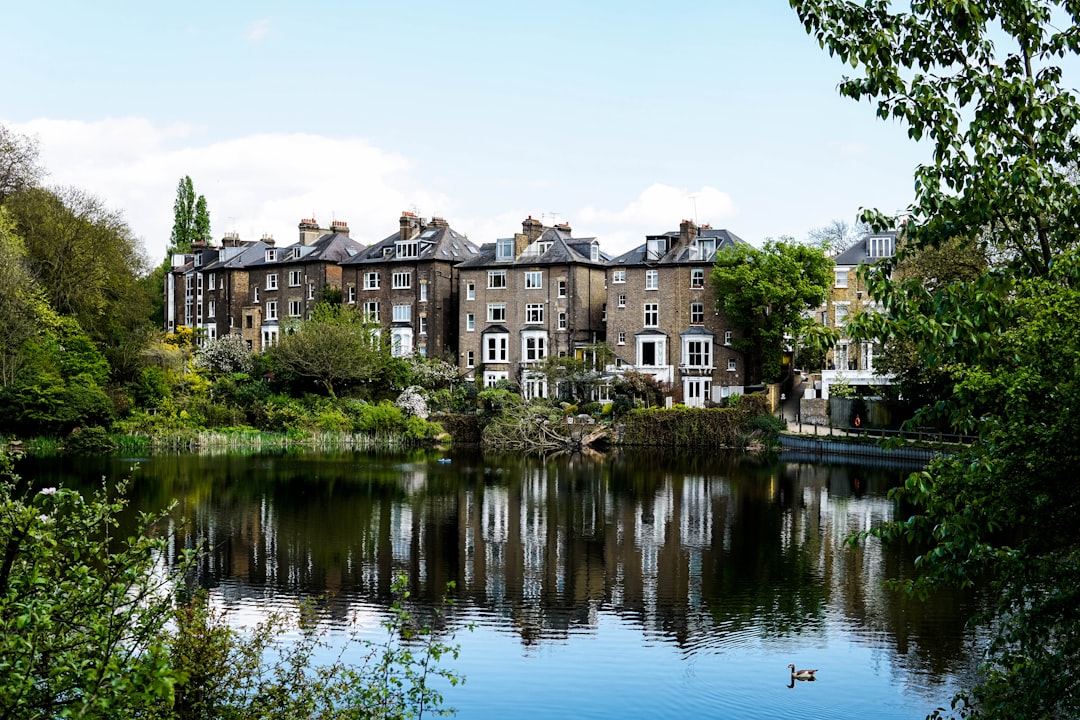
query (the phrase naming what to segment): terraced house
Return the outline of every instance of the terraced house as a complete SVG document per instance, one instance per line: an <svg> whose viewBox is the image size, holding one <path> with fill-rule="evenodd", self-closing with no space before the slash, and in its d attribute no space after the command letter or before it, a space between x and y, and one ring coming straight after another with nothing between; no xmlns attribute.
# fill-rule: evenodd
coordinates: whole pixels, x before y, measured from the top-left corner
<svg viewBox="0 0 1080 720"><path fill-rule="evenodd" d="M334 221L329 229L320 228L315 219L303 219L299 225L300 240L286 248L277 248L271 238L264 238L264 255L244 265L247 275L246 300L241 308L242 320L241 335L249 348L261 351L275 344L285 321L306 319L319 299L323 288L342 288L342 263L362 252L366 247L349 237L349 226L343 221Z"/></svg>
<svg viewBox="0 0 1080 720"><path fill-rule="evenodd" d="M416 353L423 356L438 357L452 356L457 346L458 274L457 265L479 256L479 248L464 235L450 228L445 220L437 217L428 222L411 212L402 212L398 231L353 257L343 261L341 267L343 302L359 306L368 318L378 323L390 333L391 353L397 357Z"/></svg>
<svg viewBox="0 0 1080 720"><path fill-rule="evenodd" d="M633 370L651 375L658 381L671 387L674 400L693 407L701 407L743 392L746 384L743 357L730 346L736 331L726 317L716 309L716 300L710 280L716 253L744 241L729 231L696 226L692 221L683 220L679 231L647 236L644 244L607 263L607 338L616 356L616 371Z"/></svg>
<svg viewBox="0 0 1080 720"><path fill-rule="evenodd" d="M481 378L486 388L505 378L519 384L525 397L548 397L552 390L540 370L550 355L567 356L604 340L605 263L608 258L602 254L596 238L574 238L569 224L547 227L531 217L523 221L521 232L482 246L480 254L458 266L461 297L458 314L458 364L466 378Z"/></svg>

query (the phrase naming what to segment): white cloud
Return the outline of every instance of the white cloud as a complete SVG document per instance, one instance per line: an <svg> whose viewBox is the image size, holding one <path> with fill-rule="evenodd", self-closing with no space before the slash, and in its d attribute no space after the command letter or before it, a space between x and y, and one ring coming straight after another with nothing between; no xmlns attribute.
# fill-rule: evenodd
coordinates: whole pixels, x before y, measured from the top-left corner
<svg viewBox="0 0 1080 720"><path fill-rule="evenodd" d="M254 22L249 29L247 35L247 39L252 42L257 42L261 40L271 32L271 22L267 19L261 19Z"/></svg>
<svg viewBox="0 0 1080 720"><path fill-rule="evenodd" d="M447 208L451 205L444 195L426 189L411 178L412 165L405 157L387 152L360 138L333 139L309 134L264 134L200 145L191 127L175 126L160 128L141 118L120 118L91 122L39 120L12 127L18 132L39 137L42 163L50 173L49 184L78 186L104 199L110 206L122 210L136 235L142 237L150 259L162 258L168 242L177 183L185 175L191 176L197 193L206 196L216 240L228 231L237 231L245 239L256 239L264 233L272 234L281 246L295 242L299 220L313 216L325 227L334 219L347 221L358 241L371 242L396 231L398 213L413 206Z"/></svg>
<svg viewBox="0 0 1080 720"><path fill-rule="evenodd" d="M582 231L574 234L597 235L604 250L616 256L642 243L646 234L677 230L682 219L696 220L700 224L710 224L716 227L723 227L725 222L737 216L738 210L729 193L707 186L694 191L657 183L647 188L620 210L609 210L589 205L579 211L575 229L580 225Z"/></svg>

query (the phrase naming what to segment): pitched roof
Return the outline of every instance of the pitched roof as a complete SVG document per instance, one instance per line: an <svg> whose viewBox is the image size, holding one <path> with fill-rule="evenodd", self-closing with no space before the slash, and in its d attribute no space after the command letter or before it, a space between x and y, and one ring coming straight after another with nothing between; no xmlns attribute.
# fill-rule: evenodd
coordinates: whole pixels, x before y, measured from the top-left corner
<svg viewBox="0 0 1080 720"><path fill-rule="evenodd" d="M271 265L312 262L341 263L363 252L365 246L345 234L338 232L330 232L322 235L314 242L309 245L300 242L278 249L277 260L267 262L264 251L270 247L264 244L262 256L246 263L250 266Z"/></svg>
<svg viewBox="0 0 1080 720"><path fill-rule="evenodd" d="M876 262L886 257L891 257L895 252L895 246L897 235L896 231L888 231L877 233L870 233L864 236L849 248L836 255L832 258L835 265L844 266L852 266ZM887 255L876 251L882 248L873 240L887 239Z"/></svg>
<svg viewBox="0 0 1080 720"><path fill-rule="evenodd" d="M609 261L606 266L614 268L636 265L646 265L650 266L665 265L710 263L714 260L713 256L705 257L701 248L700 239L710 239L714 241L714 251L748 243L727 229L715 229L706 227L701 229L696 237L685 243L680 243L680 234L677 230L645 237L647 242ZM655 258L648 258L648 247L651 241L657 241L663 249L662 255Z"/></svg>
<svg viewBox="0 0 1080 720"><path fill-rule="evenodd" d="M481 250L464 235L446 226L428 225L417 235L409 239L418 242L417 256L398 258L396 254L400 233L395 233L367 248L356 256L344 261L344 264L365 264L380 263L399 259L411 262L422 261L442 261L456 263L476 257Z"/></svg>
<svg viewBox="0 0 1080 720"><path fill-rule="evenodd" d="M479 255L462 263L459 268L472 268L488 266L552 265L585 264L602 266L611 258L604 253L598 251L598 260L592 260L592 247L597 242L595 238L575 238L564 229L556 227L545 229L537 239L530 243L520 255L509 261L496 261L496 253L497 243L486 243L479 248ZM502 238L502 240L514 241L513 238Z"/></svg>

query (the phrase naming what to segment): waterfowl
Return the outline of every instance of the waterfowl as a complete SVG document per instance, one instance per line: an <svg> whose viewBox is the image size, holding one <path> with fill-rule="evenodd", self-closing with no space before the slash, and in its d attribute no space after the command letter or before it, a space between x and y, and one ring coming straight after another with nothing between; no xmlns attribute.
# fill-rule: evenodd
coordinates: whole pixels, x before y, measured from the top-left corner
<svg viewBox="0 0 1080 720"><path fill-rule="evenodd" d="M788 666L791 670L791 676L793 680L799 680L812 681L816 679L815 676L817 669L801 669L797 670L795 664L789 664Z"/></svg>

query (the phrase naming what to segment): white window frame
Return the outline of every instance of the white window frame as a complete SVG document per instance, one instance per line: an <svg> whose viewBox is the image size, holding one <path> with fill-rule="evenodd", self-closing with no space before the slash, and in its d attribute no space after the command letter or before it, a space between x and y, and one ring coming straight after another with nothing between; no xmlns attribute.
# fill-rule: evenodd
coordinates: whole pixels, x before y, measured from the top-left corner
<svg viewBox="0 0 1080 720"><path fill-rule="evenodd" d="M652 302L654 303L645 303L643 307L643 327L650 328L655 328L659 326L659 303Z"/></svg>
<svg viewBox="0 0 1080 720"><path fill-rule="evenodd" d="M419 302L428 302L428 289L429 285L427 282L421 281L419 288L420 292Z"/></svg>
<svg viewBox="0 0 1080 720"><path fill-rule="evenodd" d="M367 271L364 276L364 290L380 290L380 275L379 271Z"/></svg>
<svg viewBox="0 0 1080 720"><path fill-rule="evenodd" d="M692 268L690 281L691 285L691 289L703 289L705 285L705 272L704 268Z"/></svg>
<svg viewBox="0 0 1080 720"><path fill-rule="evenodd" d="M705 310L703 302L692 302L690 305L690 325L704 325L705 319Z"/></svg>
<svg viewBox="0 0 1080 720"><path fill-rule="evenodd" d="M302 316L303 304L301 300L289 300L289 316L291 317L298 318Z"/></svg>
<svg viewBox="0 0 1080 720"><path fill-rule="evenodd" d="M349 285L347 289L347 302L350 304L355 304L356 300L356 287L353 285ZM314 286L311 285L312 291ZM311 294L313 297L313 291Z"/></svg>
<svg viewBox="0 0 1080 720"><path fill-rule="evenodd" d="M617 308L625 308L627 303L627 297L626 293L619 293L617 297Z"/></svg>
<svg viewBox="0 0 1080 720"><path fill-rule="evenodd" d="M466 284L466 300L475 300L476 294L476 286L474 281L468 281Z"/></svg>
<svg viewBox="0 0 1080 720"><path fill-rule="evenodd" d="M733 372L737 370L737 366L735 358L729 358L727 362L727 372Z"/></svg>
<svg viewBox="0 0 1080 720"><path fill-rule="evenodd" d="M834 269L834 288L848 288L848 270L844 269Z"/></svg>
<svg viewBox="0 0 1080 720"><path fill-rule="evenodd" d="M413 331L411 327L391 327L391 340L390 351L392 357L407 357L413 353Z"/></svg>
<svg viewBox="0 0 1080 720"><path fill-rule="evenodd" d="M277 301L267 301L264 306L265 320L278 320L277 305Z"/></svg>
<svg viewBox="0 0 1080 720"><path fill-rule="evenodd" d="M543 275L542 271L529 270L524 272L525 289L542 289L543 285Z"/></svg>
<svg viewBox="0 0 1080 720"><path fill-rule="evenodd" d="M277 273L271 273L266 275L266 284L265 286L266 290L277 290L278 286Z"/></svg>
<svg viewBox="0 0 1080 720"><path fill-rule="evenodd" d="M567 330L567 312L563 311L559 311L557 319L557 325L559 330Z"/></svg>
<svg viewBox="0 0 1080 720"><path fill-rule="evenodd" d="M465 351L465 368L475 368L475 350L470 350Z"/></svg>
<svg viewBox="0 0 1080 720"><path fill-rule="evenodd" d="M530 325L543 324L544 322L544 303L527 303L525 310L525 323Z"/></svg>
<svg viewBox="0 0 1080 720"><path fill-rule="evenodd" d="M395 271L392 275L392 289L412 289L412 275L411 271Z"/></svg>
<svg viewBox="0 0 1080 720"><path fill-rule="evenodd" d="M510 337L508 333L490 333L484 335L483 350L484 362L489 363L507 363L509 360L509 354L508 350Z"/></svg>
<svg viewBox="0 0 1080 720"><path fill-rule="evenodd" d="M418 258L419 254L419 238L414 238L409 240L398 240L395 244L395 254L396 258L403 259Z"/></svg>
<svg viewBox="0 0 1080 720"><path fill-rule="evenodd" d="M696 336L682 338L682 353L683 365L689 368L703 369L712 367L712 339L707 337Z"/></svg>
<svg viewBox="0 0 1080 720"><path fill-rule="evenodd" d="M427 335L427 319L426 315L420 315L418 318L418 335Z"/></svg>
<svg viewBox="0 0 1080 720"><path fill-rule="evenodd" d="M475 314L470 312L466 314L466 332L475 332Z"/></svg>
<svg viewBox="0 0 1080 720"><path fill-rule="evenodd" d="M521 354L522 362L530 363L543 361L548 356L548 340L547 333L543 331L526 331L521 333Z"/></svg>
<svg viewBox="0 0 1080 720"><path fill-rule="evenodd" d="M557 297L562 298L566 298L568 290L568 281L565 279L559 279L558 284Z"/></svg>
<svg viewBox="0 0 1080 720"><path fill-rule="evenodd" d="M666 338L660 335L646 335L644 336L638 336L636 342L636 351L635 355L636 365L646 367L660 367L664 365L664 361L666 357ZM652 344L654 347L654 364L648 365L644 362L643 353L643 349L646 344Z"/></svg>
<svg viewBox="0 0 1080 720"><path fill-rule="evenodd" d="M659 287L658 278L659 280L659 274L657 269L647 269L645 277L645 290L650 291L656 291Z"/></svg>
<svg viewBox="0 0 1080 720"><path fill-rule="evenodd" d="M496 261L512 261L514 258L514 238L501 238L496 240Z"/></svg>
<svg viewBox="0 0 1080 720"><path fill-rule="evenodd" d="M394 304L392 311L392 322L411 322L412 318L412 308L411 304Z"/></svg>
<svg viewBox="0 0 1080 720"><path fill-rule="evenodd" d="M289 273L289 287L298 287L302 284L303 274L302 270L290 270Z"/></svg>
<svg viewBox="0 0 1080 720"><path fill-rule="evenodd" d="M378 300L373 300L371 301L365 301L363 308L363 315L366 321L374 323L380 322L380 304Z"/></svg>
<svg viewBox="0 0 1080 720"><path fill-rule="evenodd" d="M506 322L506 303L489 303L487 306L487 322Z"/></svg>
<svg viewBox="0 0 1080 720"><path fill-rule="evenodd" d="M724 332L724 345L729 347L732 343L733 335L733 331L729 330Z"/></svg>
<svg viewBox="0 0 1080 720"><path fill-rule="evenodd" d="M626 282L626 269L617 269L613 271L613 284L622 284Z"/></svg>
<svg viewBox="0 0 1080 720"><path fill-rule="evenodd" d="M488 289L505 289L507 286L506 270L488 270Z"/></svg>
<svg viewBox="0 0 1080 720"><path fill-rule="evenodd" d="M626 345L626 331L618 331L617 336L617 345Z"/></svg>

